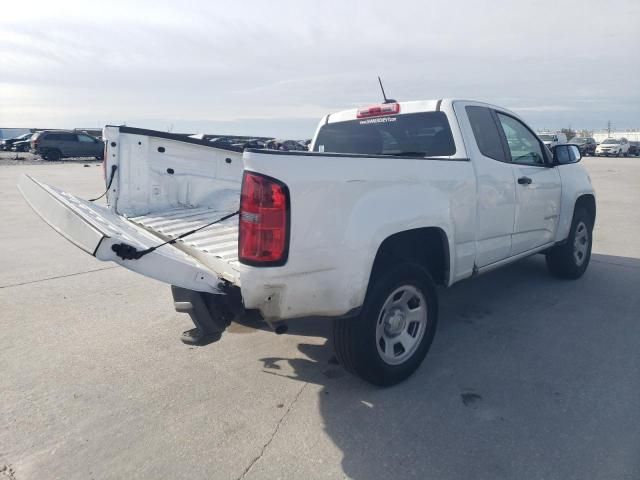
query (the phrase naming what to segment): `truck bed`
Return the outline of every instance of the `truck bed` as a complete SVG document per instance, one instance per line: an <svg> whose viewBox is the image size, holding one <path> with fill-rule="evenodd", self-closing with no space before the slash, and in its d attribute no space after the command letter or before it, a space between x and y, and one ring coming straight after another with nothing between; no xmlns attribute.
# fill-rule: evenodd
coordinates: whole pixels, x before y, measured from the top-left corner
<svg viewBox="0 0 640 480"><path fill-rule="evenodd" d="M189 207L185 208L171 209L140 216L128 217L128 220L163 238L168 240L194 229L199 228L233 212L210 208ZM178 241L182 245L195 250L206 256L210 256L221 259L232 266L238 264L238 220L235 216L222 222L203 229Z"/></svg>

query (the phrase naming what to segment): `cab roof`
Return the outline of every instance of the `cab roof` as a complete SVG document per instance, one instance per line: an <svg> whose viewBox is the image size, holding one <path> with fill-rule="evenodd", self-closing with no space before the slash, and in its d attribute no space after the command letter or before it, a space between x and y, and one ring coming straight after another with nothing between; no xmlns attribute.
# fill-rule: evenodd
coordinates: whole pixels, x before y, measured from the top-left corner
<svg viewBox="0 0 640 480"><path fill-rule="evenodd" d="M400 110L399 114L440 111L444 109L449 110L453 104L458 102L467 103L471 103L476 105L483 106L507 112L517 117L518 115L505 108L479 101L474 100L445 98L446 99L437 99L408 101L394 102L400 105ZM333 123L358 119L358 110L372 105L362 105L358 107L329 114L323 118L323 123Z"/></svg>

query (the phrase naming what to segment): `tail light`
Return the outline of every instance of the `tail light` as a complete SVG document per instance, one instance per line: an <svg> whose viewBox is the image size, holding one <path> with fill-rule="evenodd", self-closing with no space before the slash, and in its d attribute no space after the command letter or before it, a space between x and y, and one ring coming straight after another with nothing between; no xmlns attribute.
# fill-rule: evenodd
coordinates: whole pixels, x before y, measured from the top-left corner
<svg viewBox="0 0 640 480"><path fill-rule="evenodd" d="M277 266L285 264L287 260L289 243L290 203L288 187L283 183L270 177L250 172L245 172L243 177L240 207L239 232L239 261L245 264L259 266Z"/></svg>
<svg viewBox="0 0 640 480"><path fill-rule="evenodd" d="M357 114L357 118L363 118L379 116L386 115L391 115L396 114L400 112L400 103L389 103L385 104L374 105L364 108L358 109Z"/></svg>

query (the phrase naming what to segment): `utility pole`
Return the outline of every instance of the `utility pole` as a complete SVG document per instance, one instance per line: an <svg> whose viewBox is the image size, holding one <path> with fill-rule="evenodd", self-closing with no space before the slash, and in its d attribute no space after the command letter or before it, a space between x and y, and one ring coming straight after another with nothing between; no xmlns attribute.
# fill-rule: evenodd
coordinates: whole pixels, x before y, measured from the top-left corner
<svg viewBox="0 0 640 480"><path fill-rule="evenodd" d="M610 119L607 123L607 126L608 138L612 137L611 136L611 122Z"/></svg>

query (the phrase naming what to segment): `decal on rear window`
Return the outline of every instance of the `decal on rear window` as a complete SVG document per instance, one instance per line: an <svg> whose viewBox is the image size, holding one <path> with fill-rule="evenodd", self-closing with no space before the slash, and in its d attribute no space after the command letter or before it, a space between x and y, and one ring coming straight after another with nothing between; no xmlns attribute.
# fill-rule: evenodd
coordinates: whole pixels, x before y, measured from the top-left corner
<svg viewBox="0 0 640 480"><path fill-rule="evenodd" d="M377 123L382 123L395 122L397 119L397 117L381 117L377 118L372 118L359 121L360 125L363 125Z"/></svg>

